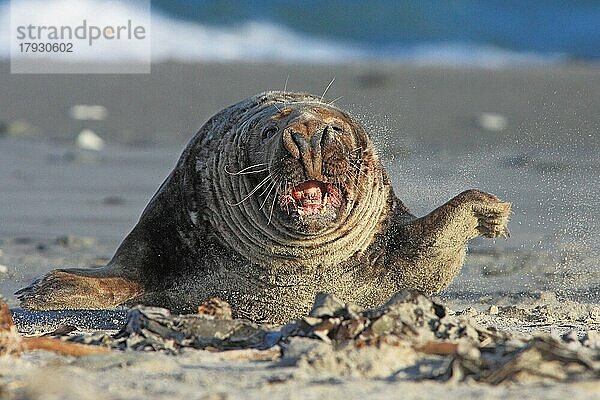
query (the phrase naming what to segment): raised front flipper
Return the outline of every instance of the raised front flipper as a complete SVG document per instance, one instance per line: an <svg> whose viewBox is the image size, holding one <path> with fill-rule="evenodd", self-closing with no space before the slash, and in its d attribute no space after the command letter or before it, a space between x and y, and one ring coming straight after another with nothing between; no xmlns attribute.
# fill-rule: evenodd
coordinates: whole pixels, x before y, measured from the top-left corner
<svg viewBox="0 0 600 400"><path fill-rule="evenodd" d="M388 246L388 262L394 271L399 286L417 289L429 294L437 293L449 285L458 273L464 261L467 241L481 235L490 238L510 236L507 225L511 209L511 203L500 201L496 196L476 190L469 190L460 194L424 217L413 219L406 218L406 214L397 214L392 222L393 237Z"/></svg>

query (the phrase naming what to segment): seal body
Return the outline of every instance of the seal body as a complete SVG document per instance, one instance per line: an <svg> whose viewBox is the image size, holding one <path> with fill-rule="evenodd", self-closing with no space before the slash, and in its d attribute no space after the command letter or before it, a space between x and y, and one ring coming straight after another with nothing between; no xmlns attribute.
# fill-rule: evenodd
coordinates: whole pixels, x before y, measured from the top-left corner
<svg viewBox="0 0 600 400"><path fill-rule="evenodd" d="M218 296L230 303L236 316L259 321L283 322L306 313L318 291L331 292L346 301L369 307L377 306L401 288L414 288L429 294L440 292L457 275L464 260L467 241L479 235L494 237L508 235L506 226L511 205L483 192L471 190L462 193L424 217L414 217L395 195L365 129L345 112L311 95L286 92L266 92L244 100L223 110L209 120L188 144L177 165L146 207L139 221L106 266L98 269L66 269L54 271L17 293L24 307L35 309L100 308L139 304L163 306L182 312L192 312L205 300Z"/></svg>

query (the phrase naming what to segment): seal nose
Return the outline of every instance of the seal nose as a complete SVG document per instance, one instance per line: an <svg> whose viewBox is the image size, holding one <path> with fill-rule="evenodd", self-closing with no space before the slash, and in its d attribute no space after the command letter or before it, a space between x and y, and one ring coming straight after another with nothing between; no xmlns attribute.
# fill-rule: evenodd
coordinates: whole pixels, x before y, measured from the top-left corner
<svg viewBox="0 0 600 400"><path fill-rule="evenodd" d="M292 124L284 131L283 138L283 144L287 151L295 158L301 160L310 178L322 178L322 153L324 145L330 141L330 135L327 125L314 126L308 122L303 124Z"/></svg>

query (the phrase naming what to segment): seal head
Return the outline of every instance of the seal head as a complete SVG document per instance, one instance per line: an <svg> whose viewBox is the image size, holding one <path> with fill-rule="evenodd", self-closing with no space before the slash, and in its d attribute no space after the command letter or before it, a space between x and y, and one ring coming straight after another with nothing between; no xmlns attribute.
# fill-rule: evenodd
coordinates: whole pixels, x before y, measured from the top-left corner
<svg viewBox="0 0 600 400"><path fill-rule="evenodd" d="M209 188L217 196L210 196L208 215L213 226L221 231L223 237L229 245L252 261L269 264L322 265L345 260L358 250L363 249L376 233L377 225L385 216L384 208L390 189L370 140L362 126L341 110L309 95L274 92L238 119L222 138L219 150L205 156L214 159L206 164Z"/></svg>
<svg viewBox="0 0 600 400"><path fill-rule="evenodd" d="M317 235L340 226L351 209L360 180L360 171L365 161L362 156L369 149L365 131L339 110L321 105L303 105L291 103L261 123L249 135L247 157L252 166L266 166L266 171L253 178L258 188L263 184L277 193L272 211L277 212L275 216L286 230L301 232L307 235Z"/></svg>

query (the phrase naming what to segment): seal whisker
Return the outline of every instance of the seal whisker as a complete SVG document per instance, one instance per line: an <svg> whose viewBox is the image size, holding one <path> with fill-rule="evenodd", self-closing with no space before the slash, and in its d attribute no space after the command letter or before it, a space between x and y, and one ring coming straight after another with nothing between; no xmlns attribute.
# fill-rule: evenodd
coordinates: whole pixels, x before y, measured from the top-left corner
<svg viewBox="0 0 600 400"><path fill-rule="evenodd" d="M271 205L271 209L269 214L268 223L267 225L269 225L271 222L274 208L275 204L275 202L277 198L279 192L279 188L278 188L275 193L273 199L273 201Z"/></svg>
<svg viewBox="0 0 600 400"><path fill-rule="evenodd" d="M263 168L259 170L253 171L249 171L253 168L254 168L268 165L265 163L259 163L244 168L241 170L237 172L232 172L228 171L228 165L224 166L224 171L229 175L235 176L236 175L241 175L259 173L268 170L268 168Z"/></svg>
<svg viewBox="0 0 600 400"><path fill-rule="evenodd" d="M267 185L263 190L258 196L259 197L263 196L267 191L271 191L270 190L271 185ZM272 182L273 182L272 178L271 181Z"/></svg>
<svg viewBox="0 0 600 400"><path fill-rule="evenodd" d="M356 167L356 177L357 181L362 177L368 178L367 177L366 172L361 168L360 167Z"/></svg>
<svg viewBox="0 0 600 400"><path fill-rule="evenodd" d="M287 90L288 83L290 75L289 74L288 72L285 82L283 92L286 92Z"/></svg>
<svg viewBox="0 0 600 400"><path fill-rule="evenodd" d="M271 193L276 186L277 185L277 181L273 180L271 185L267 186L269 187L269 189L265 197L265 198L261 204L261 205L258 210L262 210L268 199Z"/></svg>
<svg viewBox="0 0 600 400"><path fill-rule="evenodd" d="M329 105L333 105L336 102L343 98L345 96L340 96L336 98L328 103Z"/></svg>
<svg viewBox="0 0 600 400"><path fill-rule="evenodd" d="M361 188L359 184L357 183L354 184L354 189L359 197L364 197L364 193Z"/></svg>
<svg viewBox="0 0 600 400"><path fill-rule="evenodd" d="M269 182L272 175L270 174L262 180L251 192L246 195L243 199L236 203L231 203L228 201L225 202L230 206L238 206L251 197L254 193L268 182Z"/></svg>
<svg viewBox="0 0 600 400"><path fill-rule="evenodd" d="M281 183L283 186L283 190L280 191L281 195L290 193L293 187L287 178L283 178L281 179ZM287 214L290 215L290 203L286 201L285 205Z"/></svg>
<svg viewBox="0 0 600 400"><path fill-rule="evenodd" d="M348 165L356 170L357 174L359 175L363 172L361 166L362 168L362 163L355 163L351 161L349 161Z"/></svg>
<svg viewBox="0 0 600 400"><path fill-rule="evenodd" d="M334 82L335 81L335 77L332 78L332 79L326 87L321 96L320 101L323 101L323 99L327 92Z"/></svg>

